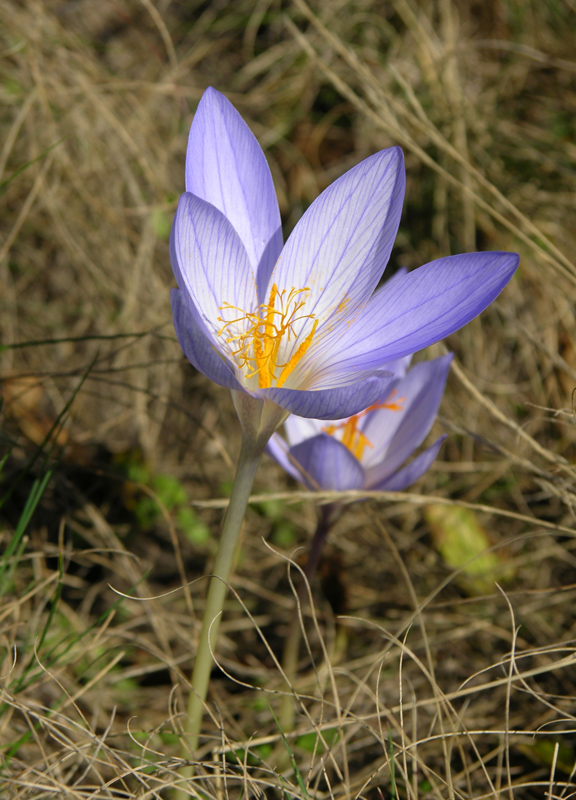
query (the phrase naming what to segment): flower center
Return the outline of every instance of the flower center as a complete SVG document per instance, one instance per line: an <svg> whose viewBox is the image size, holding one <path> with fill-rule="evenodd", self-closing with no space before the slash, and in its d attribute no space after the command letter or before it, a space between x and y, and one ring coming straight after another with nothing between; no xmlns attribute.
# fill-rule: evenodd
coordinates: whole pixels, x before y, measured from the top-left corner
<svg viewBox="0 0 576 800"><path fill-rule="evenodd" d="M309 348L318 325L318 319L315 319L311 331L286 362L281 362L281 347L297 336L293 326L300 320L313 318L315 314L299 314L306 301L302 297L303 293L309 292L309 288L278 291L278 287L275 283L270 290L268 301L260 305L255 312L248 312L224 302L220 309L223 313L230 311L237 312L241 315L229 320L219 317L217 321L224 323L217 336L226 336L225 340L228 345L232 344L231 354L247 378L257 376L259 388L269 388L274 384L278 389L282 386Z"/></svg>
<svg viewBox="0 0 576 800"><path fill-rule="evenodd" d="M397 392L393 390L387 402L375 403L357 414L350 417L341 423L329 425L322 428L322 431L333 436L342 430L342 434L338 438L347 449L360 461L366 447L373 447L373 445L365 435L359 428L359 421L369 413L376 410L385 408L394 411L402 410L402 404L406 398L400 398L395 402L389 402Z"/></svg>

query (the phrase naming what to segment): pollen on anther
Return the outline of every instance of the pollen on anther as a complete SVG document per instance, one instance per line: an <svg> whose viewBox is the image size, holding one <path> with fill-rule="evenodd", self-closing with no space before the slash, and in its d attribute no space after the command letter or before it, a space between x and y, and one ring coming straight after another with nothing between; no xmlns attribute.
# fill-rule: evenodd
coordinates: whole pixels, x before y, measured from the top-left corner
<svg viewBox="0 0 576 800"><path fill-rule="evenodd" d="M350 417L342 422L337 424L333 424L323 427L322 431L332 436L334 436L341 431L340 442L360 461L367 446L373 448L373 444L359 427L359 421L373 411L380 409L387 409L393 411L398 411L402 410L402 403L405 402L405 397L400 398L394 402L390 402L396 393L394 389L386 401L373 404L357 414Z"/></svg>
<svg viewBox="0 0 576 800"><path fill-rule="evenodd" d="M218 337L224 337L227 345L237 341L239 347L229 352L247 379L257 376L259 388L281 387L310 346L319 321L314 321L311 333L303 340L289 359L283 364L280 360L282 347L298 335L296 324L306 319L313 319L315 315L302 313L306 303L306 293L310 292L309 287L278 290L277 284L272 284L267 301L263 303L254 312L246 312L239 308L225 302L219 309L223 312L235 312L235 318L226 321L222 315L216 319L223 324L218 333Z"/></svg>

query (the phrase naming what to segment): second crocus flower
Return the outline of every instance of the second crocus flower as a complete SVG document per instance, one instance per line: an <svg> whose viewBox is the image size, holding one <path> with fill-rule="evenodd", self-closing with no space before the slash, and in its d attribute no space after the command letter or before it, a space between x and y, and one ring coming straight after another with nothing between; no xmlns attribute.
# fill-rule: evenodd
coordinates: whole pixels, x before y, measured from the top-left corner
<svg viewBox="0 0 576 800"><path fill-rule="evenodd" d="M308 488L315 490L340 491L361 489L388 491L402 491L423 475L431 465L445 436L441 437L407 464L405 463L422 443L429 432L436 417L443 394L452 358L451 354L426 362L422 362L407 370L409 358L402 359L387 366L397 376L381 399L363 411L345 419L329 422L292 416L287 419L284 426L286 439L275 433L270 441L267 450L291 476Z"/></svg>

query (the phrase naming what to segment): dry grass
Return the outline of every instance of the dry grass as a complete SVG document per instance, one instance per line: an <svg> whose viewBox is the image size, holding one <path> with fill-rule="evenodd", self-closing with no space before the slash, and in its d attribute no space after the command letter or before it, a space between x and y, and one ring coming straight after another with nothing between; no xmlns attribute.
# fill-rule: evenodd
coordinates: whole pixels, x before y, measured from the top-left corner
<svg viewBox="0 0 576 800"><path fill-rule="evenodd" d="M567 798L576 796L575 478L572 392L576 385L576 229L574 4L569 0L476 2L391 0L261 2L1 0L0 260L3 421L1 624L0 786L3 798L158 798L179 781L181 717L211 558L222 505L237 454L238 436L229 396L184 364L170 324L167 236L182 181L187 132L195 106L207 84L226 92L255 131L270 159L287 232L315 196L344 170L378 149L399 143L406 153L408 182L406 205L392 265L414 267L441 255L480 248L521 251L520 274L487 312L445 343L457 356L437 427L450 433L442 458L413 492L349 507L333 533L313 609L301 609L308 644L295 687L287 688L277 662L294 602L289 576L297 580L297 565L289 561L314 531L316 498L296 491L270 462L256 480L260 499L252 505L222 632L208 718L195 781L203 797L398 798ZM481 524L495 555L488 581L479 584L442 558L430 513L432 503L471 514L457 524ZM278 776L284 746L274 720L282 693L294 690L298 729L287 737L297 765ZM183 518L186 491L197 516Z"/></svg>

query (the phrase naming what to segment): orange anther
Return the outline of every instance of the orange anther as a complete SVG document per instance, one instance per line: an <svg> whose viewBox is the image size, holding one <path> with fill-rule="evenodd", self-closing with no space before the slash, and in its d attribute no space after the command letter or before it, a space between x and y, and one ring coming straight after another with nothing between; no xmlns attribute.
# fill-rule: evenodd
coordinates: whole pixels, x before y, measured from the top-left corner
<svg viewBox="0 0 576 800"><path fill-rule="evenodd" d="M282 386L309 348L318 324L318 320L314 321L312 330L300 344L293 355L284 363L279 363L280 348L295 335L294 328L295 323L306 318L312 319L314 315L299 314L306 301L298 296L310 290L306 288L279 291L277 285L273 283L267 302L263 303L256 312L246 312L227 303L219 308L223 312L231 310L240 314L231 320L225 320L221 315L217 321L224 323L217 336L226 335L226 343L238 342L238 347L230 352L240 368L244 370L247 379L257 375L259 388L268 388L274 385ZM280 369L280 376L275 374Z"/></svg>
<svg viewBox="0 0 576 800"><path fill-rule="evenodd" d="M360 461L366 447L373 447L373 445L363 432L359 428L359 421L365 416L372 411L385 408L389 410L396 411L402 410L401 403L405 402L405 398L400 398L395 402L377 402L357 414L350 417L342 423L329 425L322 428L322 431L330 435L334 436L338 431L342 431L341 442ZM397 390L393 390L389 397L392 398Z"/></svg>

